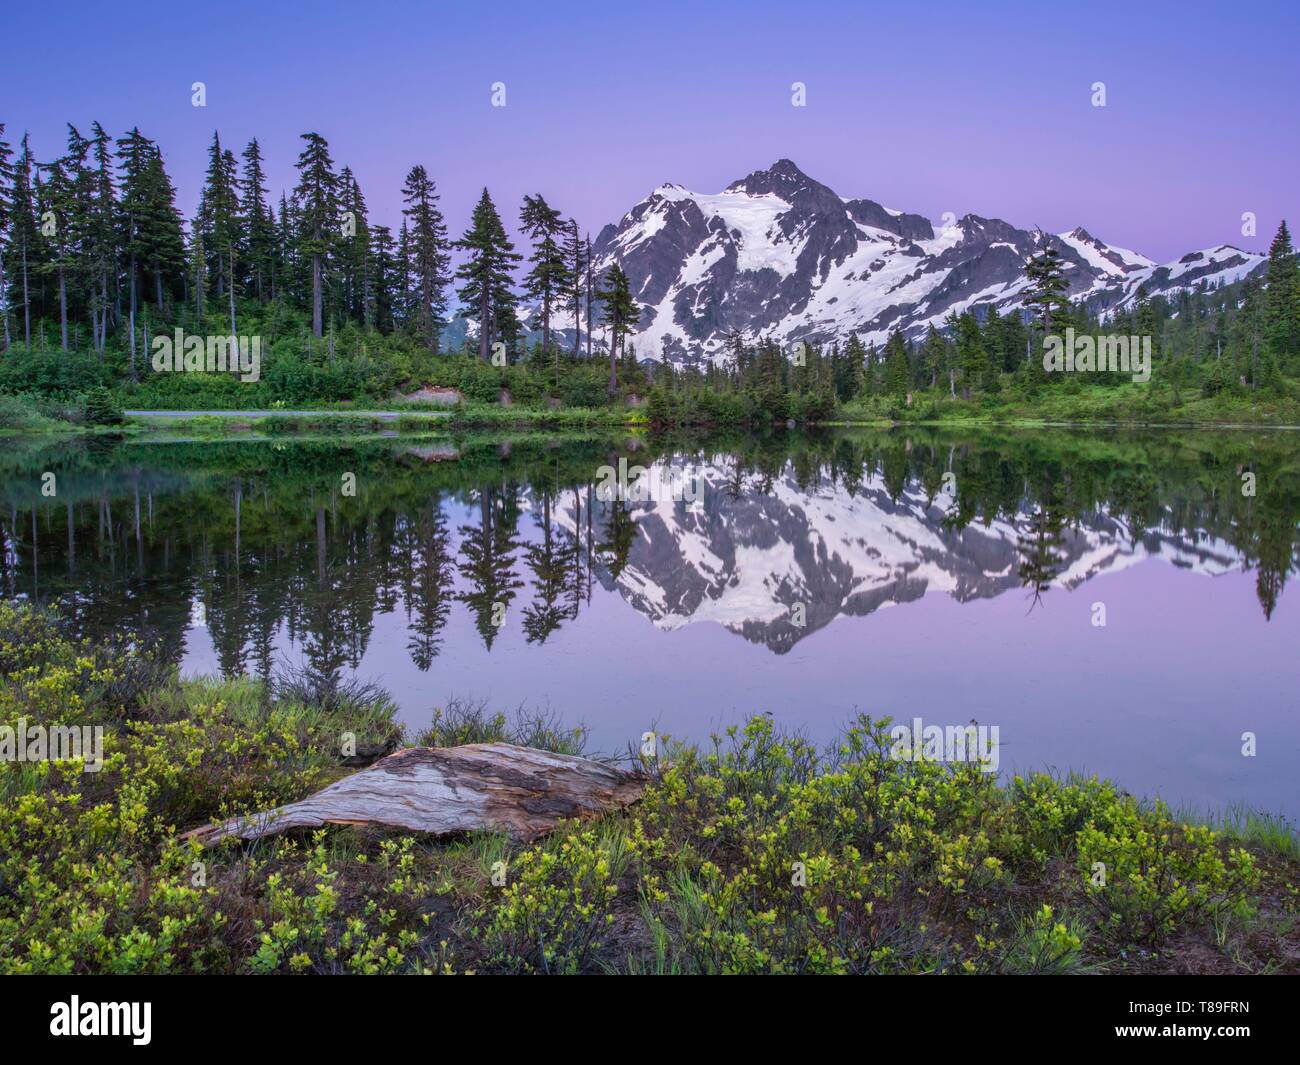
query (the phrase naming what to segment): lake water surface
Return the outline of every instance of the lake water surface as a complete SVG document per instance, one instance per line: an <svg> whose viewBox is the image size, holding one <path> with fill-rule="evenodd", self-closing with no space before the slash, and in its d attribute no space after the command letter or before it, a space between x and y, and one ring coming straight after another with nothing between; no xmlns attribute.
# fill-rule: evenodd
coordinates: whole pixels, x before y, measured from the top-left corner
<svg viewBox="0 0 1300 1065"><path fill-rule="evenodd" d="M998 726L1000 771L1045 767L1110 775L1129 791L1204 810L1235 804L1300 816L1300 594L1289 588L1300 561L1300 439L1283 433L951 432L905 431L674 443L526 436L305 440L9 442L0 464L1 595L61 603L83 631L155 634L186 673L266 673L284 660L386 686L416 729L452 697L551 712L589 729L591 751L620 752L649 728L692 740L760 711L822 742L859 712L928 724ZM603 498L621 458L627 461L629 499ZM1255 735L1256 755L1243 756L1243 733Z"/></svg>

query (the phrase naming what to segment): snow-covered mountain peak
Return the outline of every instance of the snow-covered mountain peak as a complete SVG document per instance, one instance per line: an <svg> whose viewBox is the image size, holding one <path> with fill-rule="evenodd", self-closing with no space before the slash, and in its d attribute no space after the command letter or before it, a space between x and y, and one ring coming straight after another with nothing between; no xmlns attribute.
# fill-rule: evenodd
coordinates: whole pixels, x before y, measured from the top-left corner
<svg viewBox="0 0 1300 1065"><path fill-rule="evenodd" d="M1050 243L1060 252L1071 298L1088 300L1101 312L1128 303L1144 285L1148 296L1238 280L1261 266L1265 257L1226 245L1195 252L1163 265L1129 249L1104 242L1082 226L1056 235L971 213L939 223L863 198L844 198L785 158L733 182L718 193L700 193L666 182L599 234L594 247L599 272L618 262L628 275L642 314L631 342L638 356L683 361L727 358L729 336L769 337L783 343L844 341L855 332L863 342L882 345L894 328L915 339L952 313L993 304L1004 312L1023 306L1025 263ZM572 325L557 315L551 326L559 332Z"/></svg>

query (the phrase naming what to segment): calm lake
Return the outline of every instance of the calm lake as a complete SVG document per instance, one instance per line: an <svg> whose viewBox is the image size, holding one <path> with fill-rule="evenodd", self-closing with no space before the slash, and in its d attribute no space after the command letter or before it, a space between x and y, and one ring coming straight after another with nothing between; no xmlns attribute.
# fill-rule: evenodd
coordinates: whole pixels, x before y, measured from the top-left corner
<svg viewBox="0 0 1300 1065"><path fill-rule="evenodd" d="M384 685L416 729L452 697L551 712L590 731L589 751L621 753L647 729L695 740L758 711L823 742L858 712L938 725L997 725L1001 772L1040 768L1098 772L1133 792L1202 811L1236 804L1300 816L1300 589L1289 589L1300 563L1300 436L1260 432L1004 431L990 434L909 430L654 443L622 437L468 436L310 439L7 441L0 462L0 595L61 603L82 631L157 634L186 674L267 672L284 660ZM626 498L605 498L624 459ZM1255 755L1243 755L1243 733L1255 735Z"/></svg>

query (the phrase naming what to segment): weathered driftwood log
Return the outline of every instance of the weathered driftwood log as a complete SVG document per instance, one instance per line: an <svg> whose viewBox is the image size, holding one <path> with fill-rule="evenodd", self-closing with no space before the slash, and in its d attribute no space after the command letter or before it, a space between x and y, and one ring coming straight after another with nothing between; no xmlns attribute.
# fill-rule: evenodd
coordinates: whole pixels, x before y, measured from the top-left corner
<svg viewBox="0 0 1300 1065"><path fill-rule="evenodd" d="M542 835L562 819L591 817L636 801L644 789L643 779L596 761L503 743L488 743L446 748L409 748L396 752L298 802L226 822L202 826L183 835L210 846L229 836L250 840L296 828L327 824L383 825L439 835L481 830L503 831L521 843Z"/></svg>

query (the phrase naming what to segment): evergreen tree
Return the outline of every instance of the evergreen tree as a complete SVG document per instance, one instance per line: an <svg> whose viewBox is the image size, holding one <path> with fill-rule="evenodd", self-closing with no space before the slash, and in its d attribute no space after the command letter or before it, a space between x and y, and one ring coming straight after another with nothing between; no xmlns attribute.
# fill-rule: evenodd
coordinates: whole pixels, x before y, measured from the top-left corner
<svg viewBox="0 0 1300 1065"><path fill-rule="evenodd" d="M399 229L394 290L396 294L396 319L404 327L414 319L412 308L412 288L410 266L410 241L407 223L404 219Z"/></svg>
<svg viewBox="0 0 1300 1065"><path fill-rule="evenodd" d="M300 273L295 237L298 227L291 203L286 194L282 191L276 229L276 250L275 272L272 278L272 299L297 296L296 284Z"/></svg>
<svg viewBox="0 0 1300 1065"><path fill-rule="evenodd" d="M159 312L163 311L167 291L174 290L176 277L184 270L185 254L184 224L175 203L175 190L165 168L162 156L156 145L152 145L145 164L143 210L140 221L144 252L142 261L149 271L153 281L155 304Z"/></svg>
<svg viewBox="0 0 1300 1065"><path fill-rule="evenodd" d="M397 271L396 248L389 226L375 225L371 231L371 296L373 304L372 318L376 329L382 334L392 333L395 324L394 309L397 296L395 289Z"/></svg>
<svg viewBox="0 0 1300 1065"><path fill-rule="evenodd" d="M339 173L339 205L343 223L338 253L339 267L339 304L345 318L362 322L369 329L373 324L368 315L371 306L369 292L370 250L371 244L366 203L359 184L349 167L345 166Z"/></svg>
<svg viewBox="0 0 1300 1065"><path fill-rule="evenodd" d="M1002 369L1010 373L1014 372L1024 365L1029 355L1028 343L1029 339L1021 309L1018 308L1000 318Z"/></svg>
<svg viewBox="0 0 1300 1065"><path fill-rule="evenodd" d="M89 161L91 145L72 124L68 124L68 150L64 160L71 194L67 222L68 231L66 237L71 267L68 277L70 289L70 301L80 306L90 307L85 295L93 271L91 230L95 207L94 201L95 175Z"/></svg>
<svg viewBox="0 0 1300 1065"><path fill-rule="evenodd" d="M259 302L265 302L272 290L276 240L274 217L267 201L267 191L261 151L257 138L252 138L243 152L242 190L245 227L245 244L242 257L247 269L251 290Z"/></svg>
<svg viewBox="0 0 1300 1065"><path fill-rule="evenodd" d="M229 157L222 149L218 133L214 133L208 156L208 167L199 205L197 221L203 236L205 251L208 257L207 271L214 287L214 294L219 298L224 298L230 283L230 264L239 236L239 205L234 173L229 165Z"/></svg>
<svg viewBox="0 0 1300 1065"><path fill-rule="evenodd" d="M464 283L457 293L463 305L462 316L477 320L479 334L479 358L488 362L492 344L498 336L510 351L517 334L516 302L511 287L513 267L521 258L509 240L488 191L485 187L473 213L470 227L456 246L469 252L469 257L455 273Z"/></svg>
<svg viewBox="0 0 1300 1065"><path fill-rule="evenodd" d="M940 377L946 370L948 360L946 343L932 323L928 329L922 348L921 360L923 369L927 377L928 388L936 388Z"/></svg>
<svg viewBox="0 0 1300 1065"><path fill-rule="evenodd" d="M989 360L983 344L978 321L970 310L958 316L956 335L956 356L961 370L963 398L969 399L976 383L984 380L986 367Z"/></svg>
<svg viewBox="0 0 1300 1065"><path fill-rule="evenodd" d="M44 175L38 207L47 256L41 265L41 271L57 279L61 348L65 352L69 350L68 322L68 289L69 277L77 268L74 222L76 211L76 189L69 169L77 164L66 156L39 166ZM131 370L134 377L134 361Z"/></svg>
<svg viewBox="0 0 1300 1065"><path fill-rule="evenodd" d="M568 287L567 296L574 323L574 337L572 355L575 360L579 356L581 333L581 313L584 282L587 270L586 261L587 245L582 239L577 222L571 218L565 228L565 238L563 250Z"/></svg>
<svg viewBox="0 0 1300 1065"><path fill-rule="evenodd" d="M845 360L852 375L853 385L853 396L867 393L866 368L867 351L857 334L853 333L849 338L845 348Z"/></svg>
<svg viewBox="0 0 1300 1065"><path fill-rule="evenodd" d="M166 174L157 146L133 127L125 136L116 142L121 188L118 204L118 243L126 267L128 306L129 349L133 369L136 356L136 325L140 302L140 284L143 267L152 268L157 305L161 313L168 278L181 268L184 260L184 242L179 215L174 204L174 190Z"/></svg>
<svg viewBox="0 0 1300 1065"><path fill-rule="evenodd" d="M202 237L203 250L207 256L206 271L214 286L215 297L228 303L232 338L237 333L236 310L235 251L241 239L240 209L234 156L222 148L216 132L209 148L209 163L196 220Z"/></svg>
<svg viewBox="0 0 1300 1065"><path fill-rule="evenodd" d="M608 393L612 398L617 392L617 359L622 350L627 335L639 320L640 312L631 295L629 280L617 262L607 271L605 287L599 293L604 306L603 319L610 331L610 373Z"/></svg>
<svg viewBox="0 0 1300 1065"><path fill-rule="evenodd" d="M889 395L899 398L905 397L908 390L908 365L905 342L900 331L896 330L889 335L884 351L885 390Z"/></svg>
<svg viewBox="0 0 1300 1065"><path fill-rule="evenodd" d="M959 363L959 359L950 348L948 343L945 343L945 369L948 381L950 397L955 398L956 394L955 382ZM955 338L958 332L958 318L955 312L949 312L944 321L945 330L950 338Z"/></svg>
<svg viewBox="0 0 1300 1065"><path fill-rule="evenodd" d="M596 296L595 271L593 249L589 234L585 238L584 268L585 276L584 286L585 290L585 316L587 324L586 356L589 361L592 357L593 329L593 302Z"/></svg>
<svg viewBox="0 0 1300 1065"><path fill-rule="evenodd" d="M864 362L864 393L870 396L880 395L883 390L881 359L874 340L867 345L867 350Z"/></svg>
<svg viewBox="0 0 1300 1065"><path fill-rule="evenodd" d="M1037 311L1043 337L1064 328L1070 309L1062 259L1059 250L1048 241L1039 255L1031 259L1025 268L1029 284L1024 299L1025 305Z"/></svg>
<svg viewBox="0 0 1300 1065"><path fill-rule="evenodd" d="M551 309L553 297L564 291L567 284L567 269L564 251L559 242L565 228L559 212L550 206L541 195L525 196L520 216L521 230L533 241L534 250L528 261L533 266L523 279L525 291L530 298L541 299L543 319L542 326L543 337L542 348L544 354L551 353ZM555 359L556 378L558 382L559 364L557 351Z"/></svg>
<svg viewBox="0 0 1300 1065"><path fill-rule="evenodd" d="M87 246L87 266L93 345L102 360L106 346L113 291L117 283L117 219L116 185L113 170L114 145L108 134L97 121L92 126L91 146L94 158L91 200L86 232Z"/></svg>
<svg viewBox="0 0 1300 1065"><path fill-rule="evenodd" d="M1286 222L1283 219L1270 246L1267 268L1267 284L1264 295L1263 317L1267 344L1275 366L1295 370L1300 362L1300 268Z"/></svg>
<svg viewBox="0 0 1300 1065"><path fill-rule="evenodd" d="M985 305L985 314L980 326L980 333L989 362L995 369L1001 370L1004 359L1003 344L1005 339L1002 324L1003 319L995 303L991 302Z"/></svg>
<svg viewBox="0 0 1300 1065"><path fill-rule="evenodd" d="M335 235L338 218L338 183L326 140L314 131L300 135L306 144L298 159L299 183L294 193L297 204L297 247L300 254L311 262L311 299L313 336L320 338L323 334L323 301L327 262L335 244Z"/></svg>
<svg viewBox="0 0 1300 1065"><path fill-rule="evenodd" d="M14 210L14 168L11 161L13 154L11 145L4 139L5 124L0 122L0 315L3 319L3 346L6 351L11 346L9 282L5 267L4 253L10 236Z"/></svg>
<svg viewBox="0 0 1300 1065"><path fill-rule="evenodd" d="M206 259L202 232L197 225L191 224L191 231L189 257L189 287L193 294L196 320L201 329L205 313L205 293L207 288Z"/></svg>
<svg viewBox="0 0 1300 1065"><path fill-rule="evenodd" d="M429 179L423 166L416 165L407 175L403 190L404 207L403 214L407 221L409 269L418 296L415 321L418 334L429 351L436 354L439 350L441 333L446 314L446 287L449 281L450 257L448 253L447 230L438 205L439 198L434 182Z"/></svg>
<svg viewBox="0 0 1300 1065"><path fill-rule="evenodd" d="M1244 354L1242 361L1247 369L1250 387L1255 390L1259 387L1261 374L1261 351L1266 333L1263 309L1264 300L1257 277L1247 277L1242 289L1242 298L1238 321L1237 335L1239 348Z"/></svg>
<svg viewBox="0 0 1300 1065"><path fill-rule="evenodd" d="M8 229L6 245L16 281L21 283L24 347L31 351L31 272L37 261L40 245L39 231L37 223L34 171L35 164L31 153L28 134L24 134L18 159L13 169L11 193L8 199L9 209Z"/></svg>

